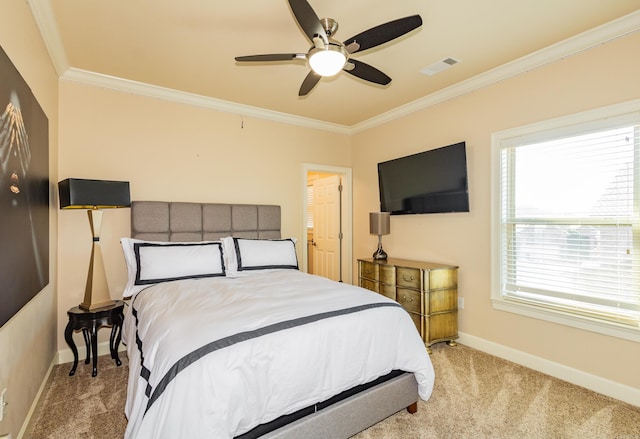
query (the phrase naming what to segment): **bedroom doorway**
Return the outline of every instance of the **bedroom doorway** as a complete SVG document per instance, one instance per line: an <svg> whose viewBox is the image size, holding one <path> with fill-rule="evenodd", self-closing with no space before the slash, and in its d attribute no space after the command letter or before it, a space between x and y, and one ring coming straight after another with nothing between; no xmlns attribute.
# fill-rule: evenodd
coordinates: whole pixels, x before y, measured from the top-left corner
<svg viewBox="0 0 640 439"><path fill-rule="evenodd" d="M304 227L302 249L302 263L304 271L338 281L351 283L352 276L351 271L351 176L350 169L331 167L322 165L304 164L304 188L303 219Z"/></svg>

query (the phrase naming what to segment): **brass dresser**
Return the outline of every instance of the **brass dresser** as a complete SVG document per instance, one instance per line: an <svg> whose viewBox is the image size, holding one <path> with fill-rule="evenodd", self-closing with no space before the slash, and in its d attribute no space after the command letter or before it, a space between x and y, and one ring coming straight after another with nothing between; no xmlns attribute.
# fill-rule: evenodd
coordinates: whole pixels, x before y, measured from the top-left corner
<svg viewBox="0 0 640 439"><path fill-rule="evenodd" d="M455 341L458 337L457 278L457 266L390 258L386 260L369 259L358 259L359 271L359 285L397 301L408 311L422 337L429 353L431 353L431 344L446 341L452 346L456 345Z"/></svg>

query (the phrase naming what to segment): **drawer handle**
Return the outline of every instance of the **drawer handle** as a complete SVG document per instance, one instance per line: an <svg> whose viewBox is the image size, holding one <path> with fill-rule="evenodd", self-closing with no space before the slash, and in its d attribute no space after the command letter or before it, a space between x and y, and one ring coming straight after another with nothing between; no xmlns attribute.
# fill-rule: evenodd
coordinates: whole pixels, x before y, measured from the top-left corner
<svg viewBox="0 0 640 439"><path fill-rule="evenodd" d="M403 275L403 280L409 282L413 281L414 279L414 277L412 276Z"/></svg>
<svg viewBox="0 0 640 439"><path fill-rule="evenodd" d="M371 270L365 270L365 274L371 274L374 272Z"/></svg>
<svg viewBox="0 0 640 439"><path fill-rule="evenodd" d="M403 296L403 301L406 302L413 302L413 298L407 298L407 296Z"/></svg>

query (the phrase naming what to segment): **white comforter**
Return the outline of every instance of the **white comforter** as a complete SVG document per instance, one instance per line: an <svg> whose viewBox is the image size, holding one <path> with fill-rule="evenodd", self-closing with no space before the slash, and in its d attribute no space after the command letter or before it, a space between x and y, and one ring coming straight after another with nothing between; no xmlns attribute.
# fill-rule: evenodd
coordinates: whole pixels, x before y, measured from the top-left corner
<svg viewBox="0 0 640 439"><path fill-rule="evenodd" d="M353 386L365 383L396 369L414 372L422 400L430 398L434 380L433 368L421 338L408 314L391 300L362 288L339 283L293 270L281 270L238 278L217 278L177 281L152 286L141 292L133 299L126 315L123 332L128 351L130 372L126 408L128 423L125 438L231 438L278 417L324 400ZM326 312L335 312L324 319Z"/></svg>

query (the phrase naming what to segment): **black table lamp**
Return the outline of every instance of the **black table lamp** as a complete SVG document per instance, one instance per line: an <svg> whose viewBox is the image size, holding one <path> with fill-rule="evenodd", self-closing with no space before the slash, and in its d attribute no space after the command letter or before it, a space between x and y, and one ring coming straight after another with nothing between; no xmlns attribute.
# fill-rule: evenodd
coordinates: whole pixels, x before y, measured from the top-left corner
<svg viewBox="0 0 640 439"><path fill-rule="evenodd" d="M131 207L130 197L129 182L119 181L93 180L69 178L58 183L60 205L60 209L87 209L91 229L93 236L93 244L85 291L84 300L78 307L85 310L93 310L112 305L116 303L110 297L99 240L102 218L102 209L108 208Z"/></svg>
<svg viewBox="0 0 640 439"><path fill-rule="evenodd" d="M378 235L378 247L376 251L373 255L373 258L379 260L387 260L387 255L382 246L382 236L390 234L390 212L370 212L370 234Z"/></svg>

